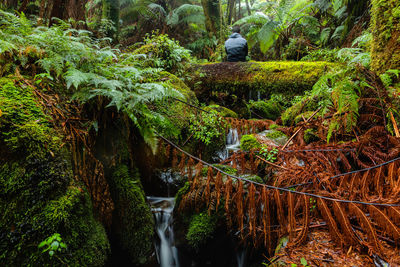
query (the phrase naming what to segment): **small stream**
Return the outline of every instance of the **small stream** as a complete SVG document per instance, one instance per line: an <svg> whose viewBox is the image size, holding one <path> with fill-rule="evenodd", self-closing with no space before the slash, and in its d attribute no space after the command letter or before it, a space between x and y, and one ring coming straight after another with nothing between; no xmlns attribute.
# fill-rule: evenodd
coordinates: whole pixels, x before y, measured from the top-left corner
<svg viewBox="0 0 400 267"><path fill-rule="evenodd" d="M168 197L164 197L147 196L147 200L150 205L155 221L155 231L158 237L154 242L158 264L162 267L180 267L179 256L180 254L177 249L173 226L173 212L175 204L175 200L174 197L169 197L172 194L178 189L176 186L177 182L177 178L172 169L166 169L158 172L159 181L166 185L165 189ZM223 150L218 153L219 160L224 160L228 158L231 153L240 149L240 138L236 129L230 129L226 137L226 144ZM233 258L232 262L228 265L231 267L244 267L246 260L246 249L240 249L236 251L233 247L229 250ZM197 264L195 259L192 259L192 263L191 266L202 266ZM205 264L208 266L215 266L213 265Z"/></svg>
<svg viewBox="0 0 400 267"><path fill-rule="evenodd" d="M239 132L235 129L229 129L228 133L226 137L226 143L224 148L222 151L218 152L218 156L220 161L224 161L225 160L229 157L230 153L234 152L240 149L240 139L238 133Z"/></svg>
<svg viewBox="0 0 400 267"><path fill-rule="evenodd" d="M155 241L155 244L157 259L161 267L179 267L178 251L175 246L174 233L172 224L173 222L173 217L172 215L175 203L175 199L170 197L158 197L148 196L147 199L151 205L151 209L155 218L156 232L159 238L159 242Z"/></svg>

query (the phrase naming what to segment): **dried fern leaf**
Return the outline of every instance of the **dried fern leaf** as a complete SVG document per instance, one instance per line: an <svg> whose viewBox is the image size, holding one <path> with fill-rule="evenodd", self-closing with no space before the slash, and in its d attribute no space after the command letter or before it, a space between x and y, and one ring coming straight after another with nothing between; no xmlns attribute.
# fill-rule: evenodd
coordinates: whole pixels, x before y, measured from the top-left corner
<svg viewBox="0 0 400 267"><path fill-rule="evenodd" d="M329 208L324 199L319 198L317 201L317 206L319 211L324 219L327 223L329 231L332 237L336 242L342 246L346 243L345 242L342 235L339 230L337 226L337 224L333 217Z"/></svg>
<svg viewBox="0 0 400 267"><path fill-rule="evenodd" d="M378 239L377 234L371 222L365 214L358 206L353 203L350 203L350 211L356 216L359 223L362 228L366 233L367 234L369 243L373 249L374 249L377 254L382 256L382 247L379 240Z"/></svg>

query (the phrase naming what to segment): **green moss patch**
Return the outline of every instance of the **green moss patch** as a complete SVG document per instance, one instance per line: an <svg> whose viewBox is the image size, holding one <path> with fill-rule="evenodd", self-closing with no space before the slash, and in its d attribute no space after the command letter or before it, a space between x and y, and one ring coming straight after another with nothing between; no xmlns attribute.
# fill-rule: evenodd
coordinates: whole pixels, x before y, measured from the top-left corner
<svg viewBox="0 0 400 267"><path fill-rule="evenodd" d="M145 200L145 196L141 186L140 180L137 172L132 175L126 165L119 165L113 172L112 177L108 179L111 195L115 205L115 213L113 219L113 223L120 245L128 254L131 260L135 264L144 264L148 259L151 251L154 231L154 224L151 211Z"/></svg>
<svg viewBox="0 0 400 267"><path fill-rule="evenodd" d="M245 151L249 151L253 149L257 149L257 148L261 147L261 144L259 143L254 135L243 135L240 141L240 145L241 149Z"/></svg>
<svg viewBox="0 0 400 267"><path fill-rule="evenodd" d="M275 101L270 99L270 100L265 101L259 100L261 101L254 101L250 100L248 106L250 112L256 115L266 119L275 120L279 117L284 109L283 108L279 103Z"/></svg>
<svg viewBox="0 0 400 267"><path fill-rule="evenodd" d="M208 215L207 212L201 212L203 213L196 214L192 216L186 236L187 241L193 248L197 249L206 244L207 241L212 238L212 236L216 229L217 223L217 217Z"/></svg>
<svg viewBox="0 0 400 267"><path fill-rule="evenodd" d="M210 98L210 92L217 96L223 94L234 95L241 98L248 98L250 92L259 92L263 95L269 95L273 93L282 93L286 95L295 95L311 89L315 82L327 71L334 67L337 64L325 62L300 62L281 61L277 62L240 62L234 63L228 62L213 64L194 65L192 72L194 76L191 81L191 85L199 99L206 99Z"/></svg>
<svg viewBox="0 0 400 267"><path fill-rule="evenodd" d="M227 117L238 118L238 114L233 111L225 107L219 105L213 104L215 105L210 105L204 108L204 110L208 111L213 110L217 111L219 115L223 117Z"/></svg>

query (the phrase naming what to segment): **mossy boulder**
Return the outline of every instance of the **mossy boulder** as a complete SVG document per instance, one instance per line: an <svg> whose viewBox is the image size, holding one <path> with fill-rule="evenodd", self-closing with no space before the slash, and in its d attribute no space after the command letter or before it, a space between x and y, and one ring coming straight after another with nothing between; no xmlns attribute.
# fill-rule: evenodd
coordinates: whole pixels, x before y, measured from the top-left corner
<svg viewBox="0 0 400 267"><path fill-rule="evenodd" d="M264 100L254 101L250 100L248 106L249 109L252 114L259 116L266 119L275 120L280 116L284 109L283 108L280 104L280 103L270 99L271 100L263 101Z"/></svg>
<svg viewBox="0 0 400 267"><path fill-rule="evenodd" d="M32 88L25 85L16 77L0 78L0 153L0 211L2 215L0 219L0 261L10 266L56 266L60 265L81 266L104 266L110 253L110 247L104 227L96 220L92 212L93 208L88 192L73 177L69 154L61 144L61 137L52 127L49 119L37 102ZM43 241L55 233L59 234L67 248L60 252L56 252L57 257L50 257L48 252L44 252L37 246Z"/></svg>
<svg viewBox="0 0 400 267"><path fill-rule="evenodd" d="M249 151L253 149L256 149L261 147L261 144L260 144L255 136L251 134L252 135L244 135L241 137L240 144L241 149L245 151Z"/></svg>
<svg viewBox="0 0 400 267"><path fill-rule="evenodd" d="M119 165L113 170L112 175L108 180L110 188L111 196L115 205L115 210L113 216L113 228L118 240L119 246L127 253L133 264L142 264L146 263L152 250L152 244L154 232L154 223L152 214L150 209L146 202L144 193L140 181L139 175L137 171L131 172L126 165Z"/></svg>
<svg viewBox="0 0 400 267"><path fill-rule="evenodd" d="M223 117L227 117L238 118L238 114L233 111L225 107L215 104L214 105L210 105L204 108L204 110L208 111L213 110L217 111L219 115Z"/></svg>
<svg viewBox="0 0 400 267"><path fill-rule="evenodd" d="M217 226L217 215L210 215L206 212L201 212L201 213L193 215L190 220L188 231L186 235L186 238L190 246L194 248L194 249L198 249L205 244L212 238Z"/></svg>

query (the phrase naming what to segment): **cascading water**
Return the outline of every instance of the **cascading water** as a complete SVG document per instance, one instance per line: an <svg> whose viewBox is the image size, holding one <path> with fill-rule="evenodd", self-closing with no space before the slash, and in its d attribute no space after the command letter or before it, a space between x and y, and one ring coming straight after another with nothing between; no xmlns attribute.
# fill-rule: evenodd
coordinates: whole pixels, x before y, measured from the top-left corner
<svg viewBox="0 0 400 267"><path fill-rule="evenodd" d="M159 263L161 267L179 267L178 254L177 250L175 246L174 234L172 225L173 221L172 213L174 208L175 202L175 198L165 197L154 197L148 196L147 198L151 206L152 211L154 215L156 226L156 232L160 240L159 242L156 242L156 248L157 258Z"/></svg>
<svg viewBox="0 0 400 267"><path fill-rule="evenodd" d="M226 140L225 148L221 151L219 153L219 157L221 161L226 160L229 156L230 152L239 150L240 146L240 142L238 133L236 129L229 129L229 131L227 135Z"/></svg>

